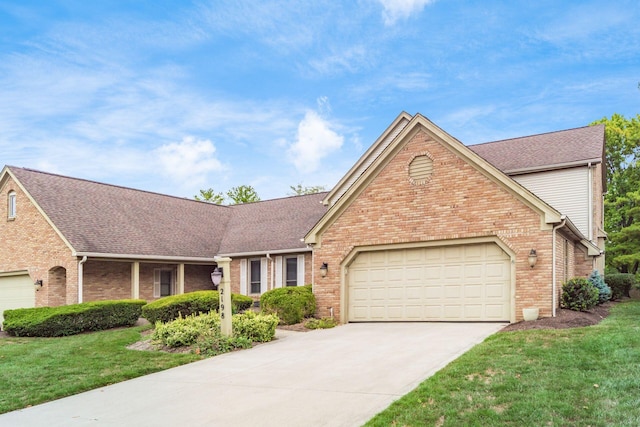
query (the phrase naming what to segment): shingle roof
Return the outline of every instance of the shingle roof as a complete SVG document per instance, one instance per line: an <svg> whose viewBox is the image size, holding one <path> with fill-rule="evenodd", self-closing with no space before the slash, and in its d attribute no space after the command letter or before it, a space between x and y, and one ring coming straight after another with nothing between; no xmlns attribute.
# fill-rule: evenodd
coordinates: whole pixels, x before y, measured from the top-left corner
<svg viewBox="0 0 640 427"><path fill-rule="evenodd" d="M597 125L530 136L467 146L473 151L482 157L494 166L507 174L519 171L549 169L566 165L584 163L591 161L597 161L602 162L604 146L604 125Z"/></svg>
<svg viewBox="0 0 640 427"><path fill-rule="evenodd" d="M41 172L23 168L9 167L11 171L77 252L177 257L211 258L216 254L232 210L228 207L219 206L201 202Z"/></svg>
<svg viewBox="0 0 640 427"><path fill-rule="evenodd" d="M263 252L291 249L304 249L306 246L302 240L306 234L319 220L327 209L321 202L327 193L317 193L312 195L297 196L232 206L233 213L220 247L220 254L230 254L265 251Z"/></svg>

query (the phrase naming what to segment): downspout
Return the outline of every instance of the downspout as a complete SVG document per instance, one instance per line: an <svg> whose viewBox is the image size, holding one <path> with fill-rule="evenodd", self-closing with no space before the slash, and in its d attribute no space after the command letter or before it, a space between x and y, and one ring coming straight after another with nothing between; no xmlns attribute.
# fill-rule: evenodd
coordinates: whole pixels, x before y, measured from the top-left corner
<svg viewBox="0 0 640 427"><path fill-rule="evenodd" d="M556 289L556 259L557 255L556 250L556 231L561 228L565 226L566 222L566 215L561 215L561 223L553 227L552 232L552 295L552 317L556 317L557 294Z"/></svg>
<svg viewBox="0 0 640 427"><path fill-rule="evenodd" d="M85 255L78 263L78 303L82 303L83 301L83 264L87 261L88 257Z"/></svg>

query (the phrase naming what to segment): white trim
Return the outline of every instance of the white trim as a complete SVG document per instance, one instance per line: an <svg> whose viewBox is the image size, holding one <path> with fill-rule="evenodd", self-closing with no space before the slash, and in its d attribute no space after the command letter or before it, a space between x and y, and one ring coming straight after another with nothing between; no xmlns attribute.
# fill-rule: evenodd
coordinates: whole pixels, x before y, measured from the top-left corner
<svg viewBox="0 0 640 427"><path fill-rule="evenodd" d="M304 255L302 254L297 256L297 286L304 286L305 278L305 262Z"/></svg>
<svg viewBox="0 0 640 427"><path fill-rule="evenodd" d="M122 260L134 260L157 261L176 261L176 263L189 261L196 262L216 263L216 258L193 257L171 256L124 254L115 254L91 252L79 252L73 251L72 256L80 257L85 256L93 258L115 259Z"/></svg>
<svg viewBox="0 0 640 427"><path fill-rule="evenodd" d="M267 289L267 276L268 278L267 258L261 258L260 261L261 270L260 283L260 294L266 293Z"/></svg>
<svg viewBox="0 0 640 427"><path fill-rule="evenodd" d="M594 164L601 163L602 159L597 159L583 160L572 162L562 163L551 165L543 165L535 167L524 168L508 170L503 171L504 174L510 175L529 174L527 173L550 171L561 169L570 168L578 166L584 166L590 164ZM470 145L469 148L473 147L473 145Z"/></svg>
<svg viewBox="0 0 640 427"><path fill-rule="evenodd" d="M240 262L240 294L243 295L248 295L248 285L247 287L248 276L247 259L241 259Z"/></svg>
<svg viewBox="0 0 640 427"><path fill-rule="evenodd" d="M154 269L153 275L154 275L153 296L155 298L159 298L161 294L160 283L160 269Z"/></svg>
<svg viewBox="0 0 640 427"><path fill-rule="evenodd" d="M266 256L267 253L272 255L275 254L287 254L305 252L311 252L313 249L306 246L305 247L288 249L272 250L266 251L248 252L223 254L219 254L220 257L234 257L238 258L245 257L251 257Z"/></svg>
<svg viewBox="0 0 640 427"><path fill-rule="evenodd" d="M30 275L28 270L26 269L22 270L19 270L3 272L0 272L0 277L4 277L17 276L26 274Z"/></svg>
<svg viewBox="0 0 640 427"><path fill-rule="evenodd" d="M10 190L7 195L7 202L8 204L7 209L8 219L12 220L16 218L17 212L17 196L15 191L14 190Z"/></svg>

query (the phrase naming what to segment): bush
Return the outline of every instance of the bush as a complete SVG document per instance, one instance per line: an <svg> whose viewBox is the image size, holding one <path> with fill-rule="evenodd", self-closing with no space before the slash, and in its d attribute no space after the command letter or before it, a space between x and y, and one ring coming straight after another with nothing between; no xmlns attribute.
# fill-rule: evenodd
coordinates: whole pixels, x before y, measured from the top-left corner
<svg viewBox="0 0 640 427"><path fill-rule="evenodd" d="M56 307L47 307L6 310L4 314L5 320L2 327L8 334L16 336L43 337L55 337L72 335L84 332L103 330L118 327L134 325L140 316L142 306L147 303L142 300L118 300L114 301L106 301L92 302Z"/></svg>
<svg viewBox="0 0 640 427"><path fill-rule="evenodd" d="M142 310L142 316L150 322L154 324L159 321L167 323L176 319L180 316L184 317L194 314L207 313L211 311L217 311L219 306L219 295L218 291L197 291L183 294L170 296L159 299L144 306ZM253 300L249 297L236 294L231 294L232 306L232 311L237 312L243 311L251 307Z"/></svg>
<svg viewBox="0 0 640 427"><path fill-rule="evenodd" d="M610 300L612 295L611 288L605 283L604 279L596 269L589 275L588 281L598 289L599 295L598 300L598 304L601 304Z"/></svg>
<svg viewBox="0 0 640 427"><path fill-rule="evenodd" d="M308 329L326 329L335 327L338 323L334 318L328 317L324 317L320 319L314 318L310 319L306 322L304 326Z"/></svg>
<svg viewBox="0 0 640 427"><path fill-rule="evenodd" d="M616 273L614 274L607 274L605 277L605 281L607 285L611 288L612 292L612 297L611 299L615 300L620 299L624 297L630 297L630 290L634 285L636 281L634 274L620 273Z"/></svg>
<svg viewBox="0 0 640 427"><path fill-rule="evenodd" d="M572 278L563 285L561 302L563 307L576 311L586 311L596 306L598 302L599 292L597 288L586 279L582 278Z"/></svg>
<svg viewBox="0 0 640 427"><path fill-rule="evenodd" d="M182 317L167 323L158 322L152 336L152 342L174 348L195 345L196 352L212 355L223 353L238 348L245 348L250 347L252 342L269 342L275 337L275 330L279 319L272 315L257 315L251 311L241 314L234 315L232 319L233 331L233 337L226 337L221 334L220 325L220 315L213 311L205 314Z"/></svg>
<svg viewBox="0 0 640 427"><path fill-rule="evenodd" d="M280 318L280 322L286 325L298 323L307 317L311 317L315 312L316 306L315 297L312 292L311 285L301 287L287 287L274 289L266 292L260 297L260 306L263 313L270 314L275 314Z"/></svg>

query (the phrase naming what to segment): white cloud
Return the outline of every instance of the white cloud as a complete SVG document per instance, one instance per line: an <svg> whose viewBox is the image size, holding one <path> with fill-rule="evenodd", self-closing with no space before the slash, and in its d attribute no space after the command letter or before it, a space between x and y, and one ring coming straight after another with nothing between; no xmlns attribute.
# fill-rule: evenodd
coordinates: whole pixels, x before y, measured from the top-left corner
<svg viewBox="0 0 640 427"><path fill-rule="evenodd" d="M209 140L201 140L191 136L183 137L182 142L166 144L155 150L155 153L166 174L177 180L184 182L189 181L190 184L198 184L205 183L208 174L212 172L218 172L224 170L223 164L215 157L216 149L213 143Z"/></svg>
<svg viewBox="0 0 640 427"><path fill-rule="evenodd" d="M331 125L314 111L307 111L305 116L299 124L296 141L292 144L288 151L288 155L290 160L299 172L315 172L319 167L322 159L328 156L342 147L344 139L344 137L333 130Z"/></svg>
<svg viewBox="0 0 640 427"><path fill-rule="evenodd" d="M412 14L421 12L425 5L432 3L436 0L379 0L383 7L383 17L385 25L393 25L398 19L406 19Z"/></svg>

